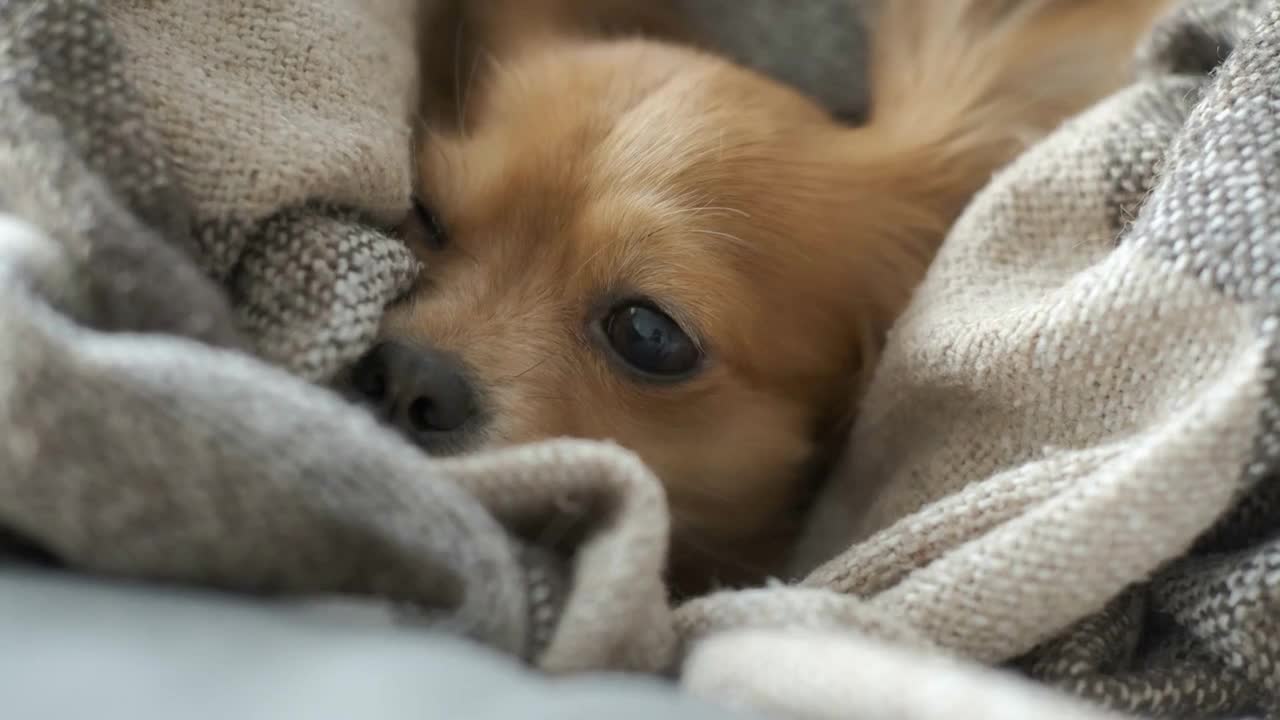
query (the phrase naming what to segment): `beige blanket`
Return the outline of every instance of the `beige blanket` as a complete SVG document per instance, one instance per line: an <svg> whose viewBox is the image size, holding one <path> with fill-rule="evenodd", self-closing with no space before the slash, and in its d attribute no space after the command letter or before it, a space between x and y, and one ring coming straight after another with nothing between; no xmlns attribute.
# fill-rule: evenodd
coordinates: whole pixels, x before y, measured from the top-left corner
<svg viewBox="0 0 1280 720"><path fill-rule="evenodd" d="M443 462L426 458L319 386L368 345L383 305L406 287L416 268L406 252L380 229L406 204L414 77L411 0L112 0L12 0L0 4L0 524L10 556L82 571L208 586L303 604L336 597L379 602L396 622L434 623L557 671L674 669L690 691L785 718L1100 717L1090 704L1153 717L1234 717L1280 713L1280 552L1275 388L1280 210L1272 186L1280 166L1275 78L1280 76L1280 11L1274 2L1195 0L1158 32L1143 53L1145 80L1065 127L994 180L954 231L914 304L896 328L849 447L795 559L793 581L667 607L660 578L668 525L659 484L633 456L609 445L567 441ZM854 115L862 46L861 13L846 0L786 3L684 0L735 55ZM785 36L798 27L824 55L797 63L795 46L749 39Z"/></svg>

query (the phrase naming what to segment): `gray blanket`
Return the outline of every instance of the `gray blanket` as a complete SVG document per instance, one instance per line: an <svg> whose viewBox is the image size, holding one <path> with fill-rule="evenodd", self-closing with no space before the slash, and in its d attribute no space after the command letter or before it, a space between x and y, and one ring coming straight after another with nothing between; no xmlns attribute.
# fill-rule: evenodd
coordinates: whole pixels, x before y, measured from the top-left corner
<svg viewBox="0 0 1280 720"><path fill-rule="evenodd" d="M1100 717L1098 705L1150 717L1232 717L1280 713L1280 513L1276 392L1280 207L1270 190L1280 168L1280 7L1274 1L1192 0L1142 50L1143 80L1072 122L1001 174L961 220L891 340L843 462L829 482L787 582L668 607L661 580L668 522L660 485L634 456L608 444L564 441L447 461L426 458L322 386L371 341L382 307L413 280L414 262L382 229L407 202L414 77L413 1L10 0L0 4L0 530L8 557L90 573L216 588L291 606L349 598L377 603L388 619L463 635L556 673L612 669L674 672L689 692L791 718ZM843 17L844 2L758 3L726 17L723 2L686 0L736 54L856 116L858 100L831 78L857 77L863 38L856 21L809 45L829 54L802 65L752 53L753 33L825 26L814 18Z"/></svg>
<svg viewBox="0 0 1280 720"><path fill-rule="evenodd" d="M3 716L15 720L340 720L510 720L653 720L748 720L751 716L692 698L660 679L596 673L566 678L544 677L491 650L438 633L385 627L350 616L339 620L330 612L301 615L259 606L245 599L183 589L144 587L0 568L0 635L8 652L0 653Z"/></svg>

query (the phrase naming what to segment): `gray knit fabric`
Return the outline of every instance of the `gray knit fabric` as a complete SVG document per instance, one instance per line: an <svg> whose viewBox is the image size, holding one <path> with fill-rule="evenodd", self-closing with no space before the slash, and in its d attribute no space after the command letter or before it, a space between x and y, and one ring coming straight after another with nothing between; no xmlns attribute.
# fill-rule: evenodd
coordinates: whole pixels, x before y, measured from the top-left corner
<svg viewBox="0 0 1280 720"><path fill-rule="evenodd" d="M1150 717L1277 717L1280 692L1280 435L1279 207L1272 188L1280 172L1280 2L1190 0L1142 50L1143 80L1065 126L994 179L953 230L915 301L894 329L843 460L827 483L795 558L795 583L714 594L671 609L661 581L669 522L660 485L634 455L607 444L565 441L441 461L426 457L319 385L368 345L384 304L405 290L416 266L384 229L406 205L414 70L411 0L10 0L0 5L0 555L8 562L50 562L75 572L201 586L291 605L338 599L372 603L392 622L429 625L465 635L553 672L627 669L675 674L687 691L787 718L1106 718L1099 706ZM856 116L862 90L843 95L832 58L797 63L794 47L851 59L850 87L857 89L868 15L845 6L756 1L741 12L704 0L702 22L717 25L727 51Z"/></svg>
<svg viewBox="0 0 1280 720"><path fill-rule="evenodd" d="M0 526L7 556L37 557L81 570L310 601L337 595L389 600L403 622L437 624L554 669L662 666L673 644L659 573L665 550L666 519L657 482L631 455L607 446L568 442L448 463L434 463L333 393L304 381L327 377L368 346L385 303L400 293L415 269L406 249L378 228L379 201L362 213L336 209L343 195L320 192L332 177L307 178L318 190L312 201L264 213L256 207L271 190L287 203L295 185L240 176L256 162L296 162L262 170L288 176L325 169L290 141L244 122L259 106L225 109L218 88L262 86L261 104L273 101L270 81L285 85L276 113L306 97L312 79L293 62L294 52L312 45L363 61L347 65L351 96L389 73L383 57L354 46L359 34L334 33L326 22L333 13L373 23L406 3L300 4L292 15L281 5L250 3L220 19L246 58L265 51L269 63L193 65L209 82L168 100L157 95L167 66L137 72L140 60L171 46L176 57L205 48L209 4L30 0L0 4ZM331 173L363 180L387 206L400 196L409 116L392 114L350 123L321 113L287 118L317 144L341 130L365 144L380 133L387 138L381 160L353 170L334 162ZM264 51L263 37L277 38L287 16L309 30ZM567 602L570 577L602 576L579 601ZM580 508L609 505L630 510L622 519L582 518ZM186 122L201 106L231 116L227 126ZM543 528L585 528L581 547L566 545ZM569 636L555 635L559 617L583 617ZM226 152L201 168L189 164L212 148ZM413 81L411 60L399 65L406 90ZM257 35L230 32L247 23Z"/></svg>
<svg viewBox="0 0 1280 720"><path fill-rule="evenodd" d="M1153 190L1142 211L1117 200L1115 221L1126 226L1120 242L1136 242L1147 252L1164 257L1233 300L1251 308L1259 337L1266 342L1265 392L1252 459L1241 471L1241 500L1200 537L1188 556L1165 565L1146 585L1135 589L1030 655L1032 675L1116 709L1161 717L1229 717L1243 712L1280 714L1280 481L1275 480L1280 463L1280 293L1280 208L1269 188L1280 172L1280 102L1274 81L1280 76L1280 11L1274 3L1215 1L1186 4L1159 27L1141 57L1152 75L1183 74L1197 78L1197 85L1151 79L1133 98L1135 130L1114 135L1110 144L1115 197L1132 199L1135 187ZM1154 162L1160 148L1169 148L1167 161ZM1225 63L1215 82L1204 79Z"/></svg>

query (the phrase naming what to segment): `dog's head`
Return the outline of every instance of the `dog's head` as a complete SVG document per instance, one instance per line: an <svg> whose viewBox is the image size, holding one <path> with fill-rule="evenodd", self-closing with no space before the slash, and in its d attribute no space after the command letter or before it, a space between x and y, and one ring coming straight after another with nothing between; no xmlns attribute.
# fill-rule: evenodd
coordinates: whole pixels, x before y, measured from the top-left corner
<svg viewBox="0 0 1280 720"><path fill-rule="evenodd" d="M446 453L560 436L612 439L635 451L663 478L675 519L676 566L686 560L697 576L766 567L779 551L806 490L805 475L830 440L838 437L883 335L919 281L936 247L969 199L1018 149L1118 85L1135 42L1167 0L1013 3L949 0L888 4L878 20L870 68L873 103L865 126L843 128L810 100L764 77L697 50L647 41L573 41L554 31L574 7L650 26L622 11L652 4L545 1L468 5L502 56L477 72L467 65L455 88L463 98L457 132L426 136L418 149L419 190L405 233L426 266L419 285L386 319L382 341L354 370L354 382L388 419L431 452Z"/></svg>
<svg viewBox="0 0 1280 720"><path fill-rule="evenodd" d="M775 537L800 499L801 479L824 441L845 417L870 348L918 276L928 254L891 241L917 222L883 174L870 175L852 195L843 130L809 100L760 76L692 50L638 41L567 45L496 69L472 91L464 133L424 138L418 153L419 186L406 235L426 267L416 290L388 314L381 344L356 368L355 380L408 435L433 452L453 452L560 436L611 439L637 452L663 480L674 512L678 541L714 560L754 563L755 550L781 547Z"/></svg>

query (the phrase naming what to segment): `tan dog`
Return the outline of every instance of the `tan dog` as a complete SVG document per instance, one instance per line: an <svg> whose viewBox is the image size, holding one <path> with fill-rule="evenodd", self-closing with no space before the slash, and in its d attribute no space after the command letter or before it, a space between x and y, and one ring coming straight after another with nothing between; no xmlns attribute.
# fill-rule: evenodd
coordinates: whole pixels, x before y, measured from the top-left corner
<svg viewBox="0 0 1280 720"><path fill-rule="evenodd" d="M890 0L877 20L872 58L872 109L866 125L849 128L791 89L687 44L613 35L630 30L666 37L679 32L678 17L647 1L471 0L458 11L481 63L458 65L456 79L431 97L461 99L453 127L429 131L418 150L419 187L407 237L427 266L419 287L386 318L384 341L355 368L354 383L394 423L431 452L446 453L560 436L612 439L640 454L664 481L676 522L675 563L686 579L742 582L770 569L787 545L825 447L844 434L861 384L891 323L906 303L947 230L977 190L1028 143L1122 84L1135 43L1165 2L1156 0Z"/></svg>

